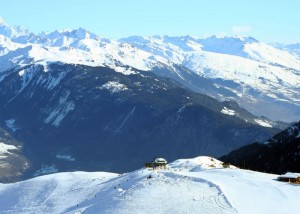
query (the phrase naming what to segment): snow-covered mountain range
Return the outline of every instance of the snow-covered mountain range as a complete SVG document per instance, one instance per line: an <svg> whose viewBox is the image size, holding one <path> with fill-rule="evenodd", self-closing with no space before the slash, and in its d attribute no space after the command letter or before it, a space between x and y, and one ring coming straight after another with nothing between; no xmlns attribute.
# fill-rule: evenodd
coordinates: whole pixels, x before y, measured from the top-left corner
<svg viewBox="0 0 300 214"><path fill-rule="evenodd" d="M128 75L134 73L133 68L145 71L154 71L158 75L174 79L190 89L200 92L221 100L234 100L251 112L260 116L266 116L274 120L280 120L288 122L295 121L300 118L300 58L297 52L297 47L283 48L276 48L258 41L250 37L229 37L219 38L215 36L203 39L194 38L189 36L178 37L158 36L143 37L135 36L121 39L116 41L100 37L84 29L55 31L51 33L43 33L36 35L20 27L11 27L1 20L0 25L0 82L7 76L11 69L19 69L27 65L40 64L46 69L50 62L61 62L69 64L79 64L93 66L106 66ZM19 72L22 77L23 72Z"/></svg>
<svg viewBox="0 0 300 214"><path fill-rule="evenodd" d="M218 157L240 147L254 142L267 140L277 132L286 127L284 123L273 121L260 115L285 121L297 120L300 116L299 105L299 57L296 53L272 47L249 37L218 38L214 37L199 39L188 36L180 37L157 36L145 37L134 36L116 41L100 37L84 29L58 31L36 35L21 27L11 27L0 19L0 127L4 134L0 140L3 156L0 163L1 170L8 172L0 176L1 181L9 181L31 177L43 173L45 168L51 171L98 170L122 172L136 168L139 162L157 155L162 155L170 160L199 155L208 155ZM259 115L250 114L245 108Z"/></svg>
<svg viewBox="0 0 300 214"><path fill-rule="evenodd" d="M293 121L299 119L299 94L300 88L299 69L299 56L295 55L283 50L279 50L256 40L253 38L236 37L230 38L222 38L212 37L205 39L197 39L187 36L185 37L130 37L126 39L121 39L122 42L127 42L146 51L166 58L171 62L182 65L197 74L198 76L187 75L185 71L180 71L171 77L179 81L186 86L192 89L209 95L219 99L233 99L254 114L267 116L275 120ZM209 88L204 85L202 77L206 80L205 83L210 82L214 86ZM214 87L218 88L218 92Z"/></svg>
<svg viewBox="0 0 300 214"><path fill-rule="evenodd" d="M199 213L208 214L215 213L224 214L235 213L250 214L255 213L259 214L272 213L277 214L286 213L295 214L299 212L299 200L300 188L292 184L277 181L277 175L238 169L233 166L228 166L213 158L203 156L190 159L183 159L177 160L167 165L166 169L150 169L142 168L126 174L118 174L103 172L76 172L60 173L38 177L17 183L5 184L0 184L0 213L23 214L38 213L62 213L71 214L121 213L125 214L146 213Z"/></svg>

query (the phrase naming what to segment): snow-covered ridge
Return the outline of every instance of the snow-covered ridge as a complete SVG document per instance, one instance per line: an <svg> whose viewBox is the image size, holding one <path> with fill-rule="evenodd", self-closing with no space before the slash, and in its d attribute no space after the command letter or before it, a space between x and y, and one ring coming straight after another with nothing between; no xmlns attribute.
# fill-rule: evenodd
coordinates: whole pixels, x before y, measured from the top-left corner
<svg viewBox="0 0 300 214"><path fill-rule="evenodd" d="M218 168L224 168L224 163L214 158L206 156L200 156L195 158L189 159L180 159L173 162L168 165L171 169L183 169L191 171L197 171ZM228 165L227 168L237 168L231 165Z"/></svg>
<svg viewBox="0 0 300 214"><path fill-rule="evenodd" d="M175 63L180 64L185 64L197 55L196 60L201 56L205 58L209 57L209 54L215 53L211 56L219 58L218 62L227 61L228 65L228 59L222 59L223 55L228 55L235 56L239 58L245 58L267 64L277 64L298 70L300 70L300 64L299 59L286 51L283 51L262 43L250 37L227 37L221 38L213 36L208 38L202 39L194 38L190 36L175 37L163 36L154 36L142 37L136 36L125 38L115 41L109 39L103 38L84 29L54 31L50 33L43 33L35 35L26 30L19 27L11 27L2 20L0 27L7 30L0 30L0 46L10 51L15 51L21 48L30 47L30 50L25 50L26 56L31 59L31 62L50 61L62 61L68 63L72 63L85 64L94 66L105 65L110 65L118 63L143 70L149 70L159 62L165 64ZM198 73L200 73L199 69L192 66L188 66ZM9 34L5 31L14 32ZM19 62L15 59L14 64ZM211 67L209 63L206 67ZM20 53L15 54L20 56Z"/></svg>
<svg viewBox="0 0 300 214"><path fill-rule="evenodd" d="M261 173L230 167L226 168L222 162L209 157L199 157L192 159L177 160L168 165L166 169L148 169L144 168L125 174L118 174L103 172L76 172L58 173L39 177L21 182L9 184L0 184L0 210L4 213L83 213L89 214L100 213L150 213L196 213L200 211L204 214L218 213L222 214L237 213L250 214L255 213L259 214L270 213L287 213L294 214L298 213L298 197L300 190L297 186L277 181L278 175ZM215 162L215 167L209 165Z"/></svg>
<svg viewBox="0 0 300 214"><path fill-rule="evenodd" d="M51 62L61 62L73 64L80 64L92 66L106 66L114 68L129 66L141 70L149 70L158 63L162 64L169 63L165 59L155 56L140 49L138 49L127 43L122 43L104 38L102 38L84 29L55 31L51 33L42 33L39 35L35 35L25 30L16 29L7 25L3 20L0 26L0 63L1 61L0 72L17 66L22 67L33 63L36 64L41 64L46 67Z"/></svg>

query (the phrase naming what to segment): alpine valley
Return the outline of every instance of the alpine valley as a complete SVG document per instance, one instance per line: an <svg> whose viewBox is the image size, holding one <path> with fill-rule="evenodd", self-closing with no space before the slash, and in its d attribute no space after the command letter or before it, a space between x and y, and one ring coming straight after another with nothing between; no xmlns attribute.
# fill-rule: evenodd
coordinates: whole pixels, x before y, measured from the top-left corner
<svg viewBox="0 0 300 214"><path fill-rule="evenodd" d="M257 141L265 141L286 127L287 123L300 120L300 55L296 50L285 46L275 48L250 37L212 37L201 39L185 36L181 37L157 36L145 37L133 36L116 41L100 37L84 29L58 31L36 35L20 27L11 27L0 18L0 152L1 182L12 181L58 171L93 170L121 172L135 169L157 156L162 156L170 160L205 155L219 157L241 147Z"/></svg>

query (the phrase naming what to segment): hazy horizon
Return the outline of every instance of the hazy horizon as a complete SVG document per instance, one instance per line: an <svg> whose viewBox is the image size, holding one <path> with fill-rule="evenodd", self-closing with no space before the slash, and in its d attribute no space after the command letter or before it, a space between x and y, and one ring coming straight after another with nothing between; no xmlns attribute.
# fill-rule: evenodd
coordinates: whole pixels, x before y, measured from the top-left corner
<svg viewBox="0 0 300 214"><path fill-rule="evenodd" d="M209 2L192 0L187 0L183 2L178 0L172 1L169 0L161 1L156 0L143 2L134 0L121 1L121 0L100 1L92 0L83 1L77 0L68 0L60 1L56 0L43 2L42 4L35 0L25 0L21 3L17 0L1 2L0 15L7 24L11 26L21 26L36 34L43 32L51 32L55 30L84 28L96 34L106 38L117 39L135 35L144 36L159 35L180 36L189 35L202 38L213 35L220 36L250 36L267 43L296 43L300 42L300 30L298 26L300 22L300 16L297 11L300 6L300 3L290 0L283 2L276 2L268 0L262 2L255 0L250 2L231 0L226 1L214 0Z"/></svg>

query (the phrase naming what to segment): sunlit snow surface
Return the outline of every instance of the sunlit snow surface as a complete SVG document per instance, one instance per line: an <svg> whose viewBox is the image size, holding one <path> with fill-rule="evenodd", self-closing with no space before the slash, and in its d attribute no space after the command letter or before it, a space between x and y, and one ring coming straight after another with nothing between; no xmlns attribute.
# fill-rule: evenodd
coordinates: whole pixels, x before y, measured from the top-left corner
<svg viewBox="0 0 300 214"><path fill-rule="evenodd" d="M201 213L206 214L216 213L220 214L235 213L251 214L256 213L260 214L271 213L284 213L297 214L299 209L299 202L300 186L280 182L276 180L277 175L267 174L233 168L223 168L222 162L209 157L199 157L192 159L181 159L169 164L167 169L154 170L143 168L123 175L101 172L88 173L84 172L60 173L44 176L13 184L0 184L0 213L110 213L114 214L121 213L127 214L136 213Z"/></svg>
<svg viewBox="0 0 300 214"><path fill-rule="evenodd" d="M256 119L255 118L255 122L261 126L266 127L272 128L270 127L272 127L272 123L271 125L270 122L264 120Z"/></svg>

